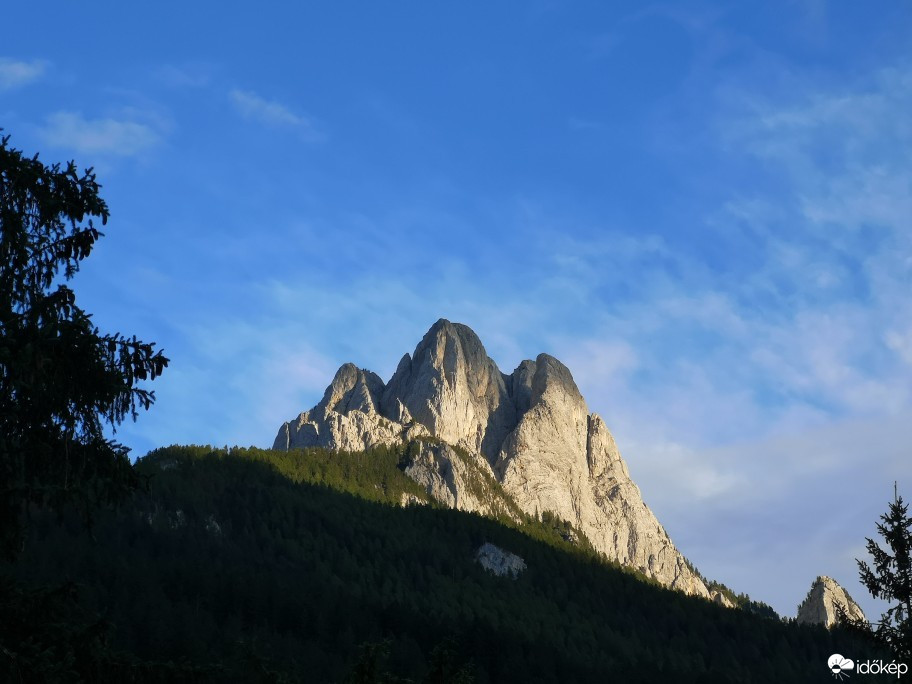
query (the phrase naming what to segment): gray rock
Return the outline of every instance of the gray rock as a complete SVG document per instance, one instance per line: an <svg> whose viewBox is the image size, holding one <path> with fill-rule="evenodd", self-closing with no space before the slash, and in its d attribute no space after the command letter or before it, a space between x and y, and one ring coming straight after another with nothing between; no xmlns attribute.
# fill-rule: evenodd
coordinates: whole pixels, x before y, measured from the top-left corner
<svg viewBox="0 0 912 684"><path fill-rule="evenodd" d="M332 382L325 392L323 398L317 407L324 411L330 410L347 415L352 411L359 411L367 413L376 413L384 388L384 382L373 372L357 368L354 364L346 363L338 370Z"/></svg>
<svg viewBox="0 0 912 684"><path fill-rule="evenodd" d="M403 492L400 497L399 505L402 507L406 507L414 505L424 505L426 502L422 500L418 497L413 494L409 493Z"/></svg>
<svg viewBox="0 0 912 684"><path fill-rule="evenodd" d="M734 608L735 604L724 594L720 591L713 591L712 594L712 601L716 604L728 608Z"/></svg>
<svg viewBox="0 0 912 684"><path fill-rule="evenodd" d="M206 532L214 536L218 537L222 536L222 528L218 521L214 515L210 514L207 518L205 522L205 528Z"/></svg>
<svg viewBox="0 0 912 684"><path fill-rule="evenodd" d="M567 367L547 353L521 363L511 375L502 374L470 328L441 319L429 330L411 355L405 354L386 386L377 375L348 364L341 367L318 405L281 427L273 448L316 446L346 450L358 450L430 436L445 443L423 442L405 472L437 500L455 508L493 515L505 512L515 519L521 511L533 515L549 511L578 527L605 557L638 569L672 588L710 598L705 585L688 565L646 504L629 474L612 436L599 416L590 413ZM468 460L447 445L465 449Z"/></svg>
<svg viewBox="0 0 912 684"><path fill-rule="evenodd" d="M312 409L299 415L297 419L281 425L273 445L273 449L285 449L315 446L344 451L357 451L383 444L395 443L402 439L407 429L401 424L385 418L377 411L384 388L382 380L375 374L348 363L340 367L320 402Z"/></svg>
<svg viewBox="0 0 912 684"><path fill-rule="evenodd" d="M423 487L429 496L451 508L497 517L505 516L518 521L522 513L498 484L490 467L485 459L462 453L447 443L418 441L412 450L416 451L405 464L404 473Z"/></svg>
<svg viewBox="0 0 912 684"><path fill-rule="evenodd" d="M382 407L383 414L394 419L402 414L401 403L412 419L426 427L431 435L450 443L483 455L492 463L504 438L516 423L515 408L508 394L504 379L494 362L488 358L480 340L470 328L441 319L428 331L411 356L404 356L384 392Z"/></svg>
<svg viewBox="0 0 912 684"><path fill-rule="evenodd" d="M670 587L709 598L709 594L701 579L692 571L652 512L643 501L639 489L631 479L611 433L597 414L590 414L567 368L554 358L543 354L537 358L531 385L530 406L504 443L495 468L505 489L526 513L548 510L579 527L596 549L610 559L634 568Z"/></svg>
<svg viewBox="0 0 912 684"><path fill-rule="evenodd" d="M861 608L835 580L827 576L818 576L812 585L805 599L798 608L797 622L801 624L821 624L828 628L837 623L837 616L836 605L842 606L849 618L855 620L867 621Z"/></svg>
<svg viewBox="0 0 912 684"><path fill-rule="evenodd" d="M476 560L487 570L498 576L508 576L515 579L527 568L525 561L517 555L502 549L491 543L485 543L476 551Z"/></svg>

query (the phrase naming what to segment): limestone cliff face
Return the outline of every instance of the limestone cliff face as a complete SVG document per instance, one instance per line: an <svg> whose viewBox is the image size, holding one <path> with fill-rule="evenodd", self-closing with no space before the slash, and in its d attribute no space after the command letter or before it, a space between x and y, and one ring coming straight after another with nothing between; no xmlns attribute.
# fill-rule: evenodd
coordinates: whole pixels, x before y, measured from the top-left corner
<svg viewBox="0 0 912 684"><path fill-rule="evenodd" d="M466 464L436 442L423 443L405 472L425 486L430 495L452 507L485 513L511 508L509 503L478 494L477 478L493 478L523 512L533 514L551 511L583 531L595 548L613 560L638 569L670 587L709 598L707 588L687 564L646 504L631 478L610 432L598 415L590 413L567 367L546 353L522 362L510 376L501 373L473 331L465 326L441 319L428 331L411 356L406 353L386 386L377 375L348 364L342 366L319 404L281 427L273 448L313 446L353 450L429 436L465 450L474 462Z"/></svg>
<svg viewBox="0 0 912 684"><path fill-rule="evenodd" d="M814 582L806 598L798 608L797 622L804 624L821 624L829 628L837 623L837 615L836 606L841 605L846 612L849 618L865 621L866 618L861 608L835 580L827 576L818 576Z"/></svg>
<svg viewBox="0 0 912 684"><path fill-rule="evenodd" d="M405 355L384 391L381 409L382 414L400 421L410 419L423 426L435 437L483 455L491 462L496 456L503 440L516 423L516 409L509 397L504 377L487 354L479 338L466 326L440 320L428 331L411 356Z"/></svg>
<svg viewBox="0 0 912 684"><path fill-rule="evenodd" d="M404 469L405 474L423 487L430 496L449 507L495 517L504 516L517 521L522 517L521 512L514 502L498 484L487 461L445 443L418 439L412 442Z"/></svg>

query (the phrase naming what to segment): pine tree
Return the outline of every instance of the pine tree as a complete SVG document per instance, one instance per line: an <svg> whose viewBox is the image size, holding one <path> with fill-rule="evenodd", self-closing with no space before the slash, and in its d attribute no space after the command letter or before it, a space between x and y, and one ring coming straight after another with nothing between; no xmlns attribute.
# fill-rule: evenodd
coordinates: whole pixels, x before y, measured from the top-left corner
<svg viewBox="0 0 912 684"><path fill-rule="evenodd" d="M857 560L861 580L873 596L895 604L884 613L874 629L875 637L889 647L897 659L907 662L912 659L912 554L912 519L908 514L908 506L894 488L894 501L890 503L888 513L881 516L882 523L877 524L878 533L884 538L889 550L882 549L873 539L867 538L867 549L873 560L873 568L863 561Z"/></svg>
<svg viewBox="0 0 912 684"><path fill-rule="evenodd" d="M105 426L117 427L127 416L137 417L137 408L148 409L154 401L154 393L139 386L140 382L158 377L169 362L153 345L119 334L103 334L93 325L90 314L77 307L75 293L67 285L102 234L92 220L108 221L108 210L91 169L79 174L75 164L45 166L36 156L29 158L8 145L9 136L0 137L0 554L14 558L23 548L26 512L33 506L48 506L60 510L66 502L78 502L88 517L91 506L121 499L138 486L126 447L106 437Z"/></svg>

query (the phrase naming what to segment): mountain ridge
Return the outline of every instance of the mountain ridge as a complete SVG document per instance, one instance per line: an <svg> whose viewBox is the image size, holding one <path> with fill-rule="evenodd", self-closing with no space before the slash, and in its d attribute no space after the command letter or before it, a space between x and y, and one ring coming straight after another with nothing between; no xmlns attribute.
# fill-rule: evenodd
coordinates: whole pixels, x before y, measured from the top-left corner
<svg viewBox="0 0 912 684"><path fill-rule="evenodd" d="M481 340L468 326L440 319L428 330L411 355L406 352L388 383L372 372L349 363L340 367L318 404L280 427L273 449L319 446L334 450L358 451L400 442L432 438L465 450L474 460L474 466L497 481L522 511L530 516L549 512L579 528L596 549L610 560L635 569L669 587L710 599L706 585L677 549L640 494L608 428L598 415L590 412L568 368L552 355L540 354L533 360L523 360L511 374L502 373L486 352ZM439 447L420 447L425 458L406 464L405 472L424 485L430 495L450 507L493 515L477 497L468 496L468 484Z"/></svg>

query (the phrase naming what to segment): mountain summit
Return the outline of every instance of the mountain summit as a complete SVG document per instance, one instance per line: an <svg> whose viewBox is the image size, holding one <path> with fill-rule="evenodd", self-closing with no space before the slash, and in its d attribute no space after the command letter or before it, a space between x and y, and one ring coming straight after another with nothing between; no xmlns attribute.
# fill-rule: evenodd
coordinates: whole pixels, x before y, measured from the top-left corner
<svg viewBox="0 0 912 684"><path fill-rule="evenodd" d="M798 624L820 624L829 628L838 623L838 607L842 608L849 619L854 620L867 621L864 612L839 583L831 577L825 576L818 576L812 585L804 601L798 606L797 620Z"/></svg>
<svg viewBox="0 0 912 684"><path fill-rule="evenodd" d="M678 551L642 497L601 417L590 412L566 365L546 354L521 362L511 375L503 374L487 354L478 336L467 326L441 319L427 332L411 356L405 353L390 381L385 384L376 374L346 363L337 372L319 404L280 427L273 449L318 446L338 450L360 451L380 445L414 440L419 446L404 472L427 488L428 493L448 506L490 514L517 508L530 516L550 512L581 530L596 549L611 560L636 569L670 587L709 598L705 584ZM511 501L504 502L478 488L483 483L498 483Z"/></svg>

